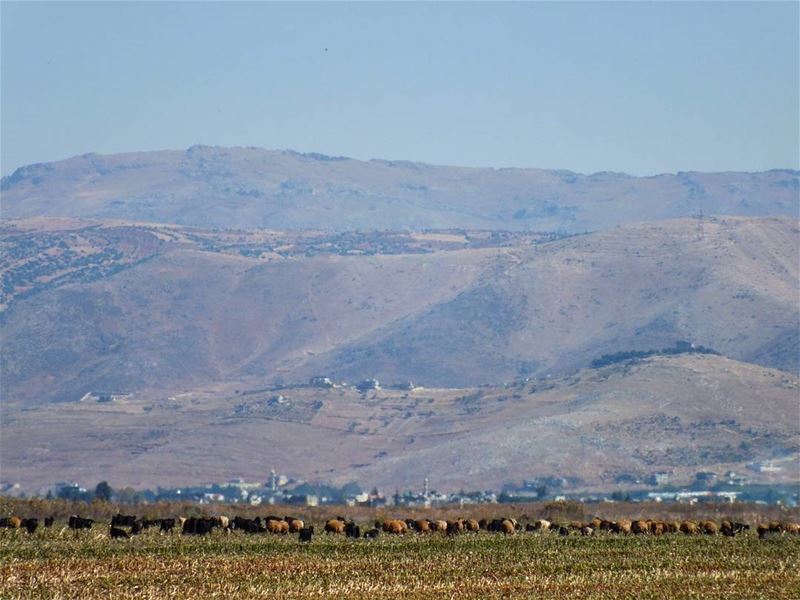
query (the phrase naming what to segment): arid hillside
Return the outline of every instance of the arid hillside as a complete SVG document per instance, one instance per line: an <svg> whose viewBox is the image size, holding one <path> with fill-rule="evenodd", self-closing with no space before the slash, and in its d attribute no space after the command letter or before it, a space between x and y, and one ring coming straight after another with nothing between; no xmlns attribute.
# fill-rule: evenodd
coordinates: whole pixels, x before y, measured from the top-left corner
<svg viewBox="0 0 800 600"><path fill-rule="evenodd" d="M145 221L215 228L327 229L342 230L454 228L580 232L605 229L627 223L697 215L796 216L800 179L797 171L700 173L686 172L641 177L605 172L586 175L562 170L469 168L383 160L360 161L348 158L255 148L229 148L194 146L185 151L144 152L110 155L89 154L60 161L23 167L2 180L4 219L49 216Z"/></svg>
<svg viewBox="0 0 800 600"><path fill-rule="evenodd" d="M350 382L373 376L386 383L412 381L430 387L464 387L574 372L605 354L672 347L680 340L703 346L735 359L795 371L798 367L798 222L787 218L750 219L729 217L666 221L559 239L545 234L447 231L422 233L220 232L171 226L50 220L7 222L4 230L2 391L5 403L32 405L54 401L74 402L89 392L170 395L208 385L237 382L243 387L300 383L319 373Z"/></svg>
<svg viewBox="0 0 800 600"><path fill-rule="evenodd" d="M106 479L115 486L183 485L241 477L263 482L271 468L301 479L342 483L354 480L388 490L420 487L425 476L439 490L499 488L504 483L549 476L569 478L573 486L613 488L622 477L642 478L657 472L668 472L674 482L688 482L698 470L742 472L749 461L771 461L783 471L751 476L756 481L796 481L800 475L795 458L800 447L797 404L800 383L794 375L712 355L685 354L627 361L600 368L582 370L568 377L531 380L510 385L460 389L373 390L361 393L352 387L259 389L234 388L233 384L202 388L166 398L142 395L110 399L86 398L82 401L39 407L6 406L2 439L3 477L34 490L57 480L73 480L90 484Z"/></svg>

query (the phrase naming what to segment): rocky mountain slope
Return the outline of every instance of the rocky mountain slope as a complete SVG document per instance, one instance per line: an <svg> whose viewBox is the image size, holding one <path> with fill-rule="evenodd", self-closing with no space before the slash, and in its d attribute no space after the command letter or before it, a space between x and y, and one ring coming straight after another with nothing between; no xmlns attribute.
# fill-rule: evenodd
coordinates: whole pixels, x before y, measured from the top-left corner
<svg viewBox="0 0 800 600"><path fill-rule="evenodd" d="M795 375L711 355L686 354L627 361L596 369L581 370L571 376L468 389L377 390L360 393L351 387L328 389L302 387L252 390L220 384L169 397L87 398L82 401L37 407L6 406L0 447L4 480L24 482L29 491L57 480L74 480L90 486L102 479L120 486L185 485L240 477L263 482L271 469L310 481L359 482L365 487L376 485L385 490L420 488L425 477L439 491L486 489L537 477L565 477L578 487L613 489L622 478L644 478L657 472L669 473L674 483L687 482L700 470L743 472L749 461L771 461L784 470L771 474L750 474L757 481L797 481L800 476L796 459L800 446L797 401L800 383Z"/></svg>
<svg viewBox="0 0 800 600"><path fill-rule="evenodd" d="M162 397L208 385L232 383L242 388L303 381L322 373L350 381L373 376L387 383L409 380L431 387L459 387L500 383L527 377L559 376L585 367L602 354L669 347L681 340L712 348L730 358L793 371L798 369L798 222L787 218L750 219L729 217L659 222L558 239L542 235L487 232L440 232L424 234L351 234L343 237L322 232L219 232L171 226L48 220L7 223L3 233L2 392L5 404L30 406L55 401L72 402L92 391L132 394L148 398Z"/></svg>
<svg viewBox="0 0 800 600"><path fill-rule="evenodd" d="M215 228L327 229L331 230L457 228L580 232L605 229L627 223L690 216L697 213L749 216L797 215L800 173L780 170L758 173L704 173L688 172L641 177L605 172L586 175L560 170L470 168L437 166L405 161L363 160L253 148L192 147L184 151L141 152L105 156L89 154L57 162L25 166L2 180L3 218L50 216L147 221Z"/></svg>

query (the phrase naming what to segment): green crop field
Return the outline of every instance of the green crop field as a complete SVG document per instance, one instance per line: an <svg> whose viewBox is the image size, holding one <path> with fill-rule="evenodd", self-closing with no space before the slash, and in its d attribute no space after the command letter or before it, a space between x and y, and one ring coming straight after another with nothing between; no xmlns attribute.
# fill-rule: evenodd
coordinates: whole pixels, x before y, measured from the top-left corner
<svg viewBox="0 0 800 600"><path fill-rule="evenodd" d="M309 544L300 544L295 536L249 535L216 531L205 537L162 535L152 530L128 540L110 541L105 528L76 533L57 526L28 535L23 531L0 530L0 598L236 598L259 597L304 598L460 598L512 597L549 598L800 598L800 536L779 536L761 540L751 532L737 537L666 535L661 537L601 535L588 537L525 533L508 536L481 532L456 536L411 534L400 537L383 536L371 541L319 535Z"/></svg>

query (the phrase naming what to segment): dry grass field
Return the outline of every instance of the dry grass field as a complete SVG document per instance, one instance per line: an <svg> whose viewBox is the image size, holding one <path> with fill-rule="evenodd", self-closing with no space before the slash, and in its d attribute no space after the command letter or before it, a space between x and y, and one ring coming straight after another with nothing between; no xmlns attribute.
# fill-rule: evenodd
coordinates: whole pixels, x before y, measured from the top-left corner
<svg viewBox="0 0 800 600"><path fill-rule="evenodd" d="M53 528L28 535L22 530L0 530L0 598L237 598L260 597L301 598L466 598L509 597L566 598L752 598L788 599L800 597L800 537L787 535L761 540L752 532L737 537L668 535L664 537L599 535L588 537L525 533L508 536L483 532L450 537L441 534L394 537L383 535L372 542L317 534L310 544L300 544L295 536L249 535L216 531L205 537L160 534L152 529L129 540L111 541L107 534L107 525L96 525L91 531L71 532L59 521Z"/></svg>

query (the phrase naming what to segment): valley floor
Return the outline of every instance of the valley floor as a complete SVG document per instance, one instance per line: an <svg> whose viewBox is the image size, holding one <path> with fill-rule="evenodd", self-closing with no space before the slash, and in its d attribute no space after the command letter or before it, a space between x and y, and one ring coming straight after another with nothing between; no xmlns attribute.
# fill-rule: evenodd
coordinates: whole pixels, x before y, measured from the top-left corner
<svg viewBox="0 0 800 600"><path fill-rule="evenodd" d="M507 537L484 533L453 538L409 536L366 541L316 536L311 544L303 545L292 538L214 534L202 539L151 533L117 543L98 531L75 537L71 532L54 529L29 536L22 531L0 531L0 598L237 598L260 597L303 598L472 598L507 597L566 598L797 598L800 591L800 539L795 536L760 540L753 534L734 538L669 536L657 538L600 536L588 538L525 534Z"/></svg>

